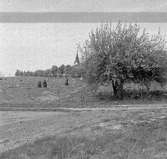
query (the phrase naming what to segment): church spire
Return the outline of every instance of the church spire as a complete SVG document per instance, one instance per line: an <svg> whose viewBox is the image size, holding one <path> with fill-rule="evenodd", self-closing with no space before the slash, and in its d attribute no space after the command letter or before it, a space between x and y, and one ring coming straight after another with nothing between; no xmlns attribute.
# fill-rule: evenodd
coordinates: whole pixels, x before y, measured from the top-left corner
<svg viewBox="0 0 167 159"><path fill-rule="evenodd" d="M78 49L77 52L76 57L74 63L75 65L79 65L80 63L78 53Z"/></svg>

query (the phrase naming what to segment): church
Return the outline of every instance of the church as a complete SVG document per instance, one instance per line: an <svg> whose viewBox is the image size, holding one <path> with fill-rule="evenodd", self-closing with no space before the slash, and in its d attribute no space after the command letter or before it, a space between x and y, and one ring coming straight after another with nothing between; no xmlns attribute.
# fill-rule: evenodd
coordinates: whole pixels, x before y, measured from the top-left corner
<svg viewBox="0 0 167 159"><path fill-rule="evenodd" d="M80 59L79 61L78 50L76 56L74 63L74 65L80 65Z"/></svg>
<svg viewBox="0 0 167 159"><path fill-rule="evenodd" d="M78 49L76 55L74 62L73 68L72 75L74 78L81 78L82 79L83 78L84 70L83 65L81 64L78 52Z"/></svg>

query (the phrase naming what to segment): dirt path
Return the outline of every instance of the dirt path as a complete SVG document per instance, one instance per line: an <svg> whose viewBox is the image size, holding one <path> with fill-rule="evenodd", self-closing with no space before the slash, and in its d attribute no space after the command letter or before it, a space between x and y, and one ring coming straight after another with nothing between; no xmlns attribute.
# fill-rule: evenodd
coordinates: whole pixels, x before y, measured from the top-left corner
<svg viewBox="0 0 167 159"><path fill-rule="evenodd" d="M106 106L106 104L103 108L103 106L99 107L83 106L83 108L76 108L56 107L41 107L37 105L36 106L26 107L21 105L17 106L7 106L9 105L4 106L0 106L0 111L104 111L125 110L140 110L157 109L167 109L167 104L149 104L145 105L141 104L136 104L138 105L110 105Z"/></svg>

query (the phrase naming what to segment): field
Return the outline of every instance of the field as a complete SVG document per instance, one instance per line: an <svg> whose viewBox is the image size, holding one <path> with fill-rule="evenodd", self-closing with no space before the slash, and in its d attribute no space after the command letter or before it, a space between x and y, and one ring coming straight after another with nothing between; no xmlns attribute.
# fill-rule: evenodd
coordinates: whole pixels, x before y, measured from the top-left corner
<svg viewBox="0 0 167 159"><path fill-rule="evenodd" d="M110 107L125 104L123 105L136 104L165 104L167 101L166 97L162 99L161 98L153 99L124 99L123 101L115 100L111 100L111 98L104 98L105 93L111 94L112 87L105 87L99 88L98 92L102 95L99 99L96 94L92 93L93 91L87 84L79 79L75 79L71 78L69 80L69 85L65 86L65 78L60 78L54 79L56 78L33 77L10 77L8 78L4 78L0 80L0 110L55 110L62 107L67 108L100 107ZM38 81L43 81L44 79L47 80L48 86L47 88L38 88L37 85ZM133 88L134 86L129 85Z"/></svg>
<svg viewBox="0 0 167 159"><path fill-rule="evenodd" d="M78 79L69 79L70 85L68 86L63 85L65 81L63 77L58 79L50 78L50 79L40 77L38 78L34 77L28 78L19 77L13 78L0 79L0 159L167 159L167 108L166 99L154 100L147 100L143 99L139 100L125 100L121 101L105 99L100 99L92 93L92 91L86 84L86 83ZM38 88L37 84L40 79L42 81L46 79L48 83L48 88ZM104 94L104 89L109 90L105 88L100 88Z"/></svg>
<svg viewBox="0 0 167 159"><path fill-rule="evenodd" d="M1 142L0 146L1 152L0 159L167 159L167 109L151 109L149 110L137 110L97 111L66 112L44 112L33 114L35 112L24 112L28 115L20 114L17 112L4 112L4 118L7 118L7 114L13 117L13 122L12 120L1 123L0 130L0 138Z"/></svg>
<svg viewBox="0 0 167 159"><path fill-rule="evenodd" d="M64 82L65 84L65 80L64 78L60 78L58 79L52 78L32 77L20 77L14 78L16 77L10 78L4 78L4 79L0 81L0 105L3 106L20 106L24 107L39 106L48 106L48 104L53 107L53 105L57 107L60 106L60 102L65 99L70 97L68 95L72 95L76 92L80 91L80 89L84 84L78 80L70 79L70 85L65 87ZM44 79L46 79L48 84L48 88L38 88L37 85L38 81L42 81L42 83Z"/></svg>

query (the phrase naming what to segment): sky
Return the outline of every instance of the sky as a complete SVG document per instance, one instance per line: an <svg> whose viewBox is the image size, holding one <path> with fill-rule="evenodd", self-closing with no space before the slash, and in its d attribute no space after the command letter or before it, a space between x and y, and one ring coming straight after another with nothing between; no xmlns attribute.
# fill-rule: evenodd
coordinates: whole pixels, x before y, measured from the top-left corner
<svg viewBox="0 0 167 159"><path fill-rule="evenodd" d="M131 11L129 12L136 11L154 11L152 12L158 11L162 12L162 11L166 12L167 8L167 1L165 0L0 0L0 11L8 12L13 11L20 11L26 12L24 11L31 12L49 11L58 12L79 12L83 11L86 12L101 11L106 12L121 11Z"/></svg>
<svg viewBox="0 0 167 159"><path fill-rule="evenodd" d="M20 23L14 24L12 23L8 24L0 24L0 72L7 74L14 73L16 69L26 70L30 70L43 69L49 68L53 65L69 64L73 64L75 59L76 53L77 44L82 42L88 38L89 29L93 28L97 24L77 24L73 23L69 24L63 23L64 24L58 23L32 23L34 24L28 23Z"/></svg>
<svg viewBox="0 0 167 159"><path fill-rule="evenodd" d="M49 68L53 65L69 64L73 64L76 54L77 44L85 41L88 37L89 32L93 29L95 29L98 24L96 23L30 23L0 23L0 73L7 75L12 75L15 73L16 69L33 71L39 69L45 69ZM153 12L162 12L167 10L167 2L164 0L96 0L86 0L82 1L76 0L0 0L0 12L68 12L96 12L94 11L109 12L117 11L126 12L138 12L142 11ZM153 33L157 32L160 26L162 34L165 34L167 30L167 23L142 23L141 26L146 28L148 32Z"/></svg>

